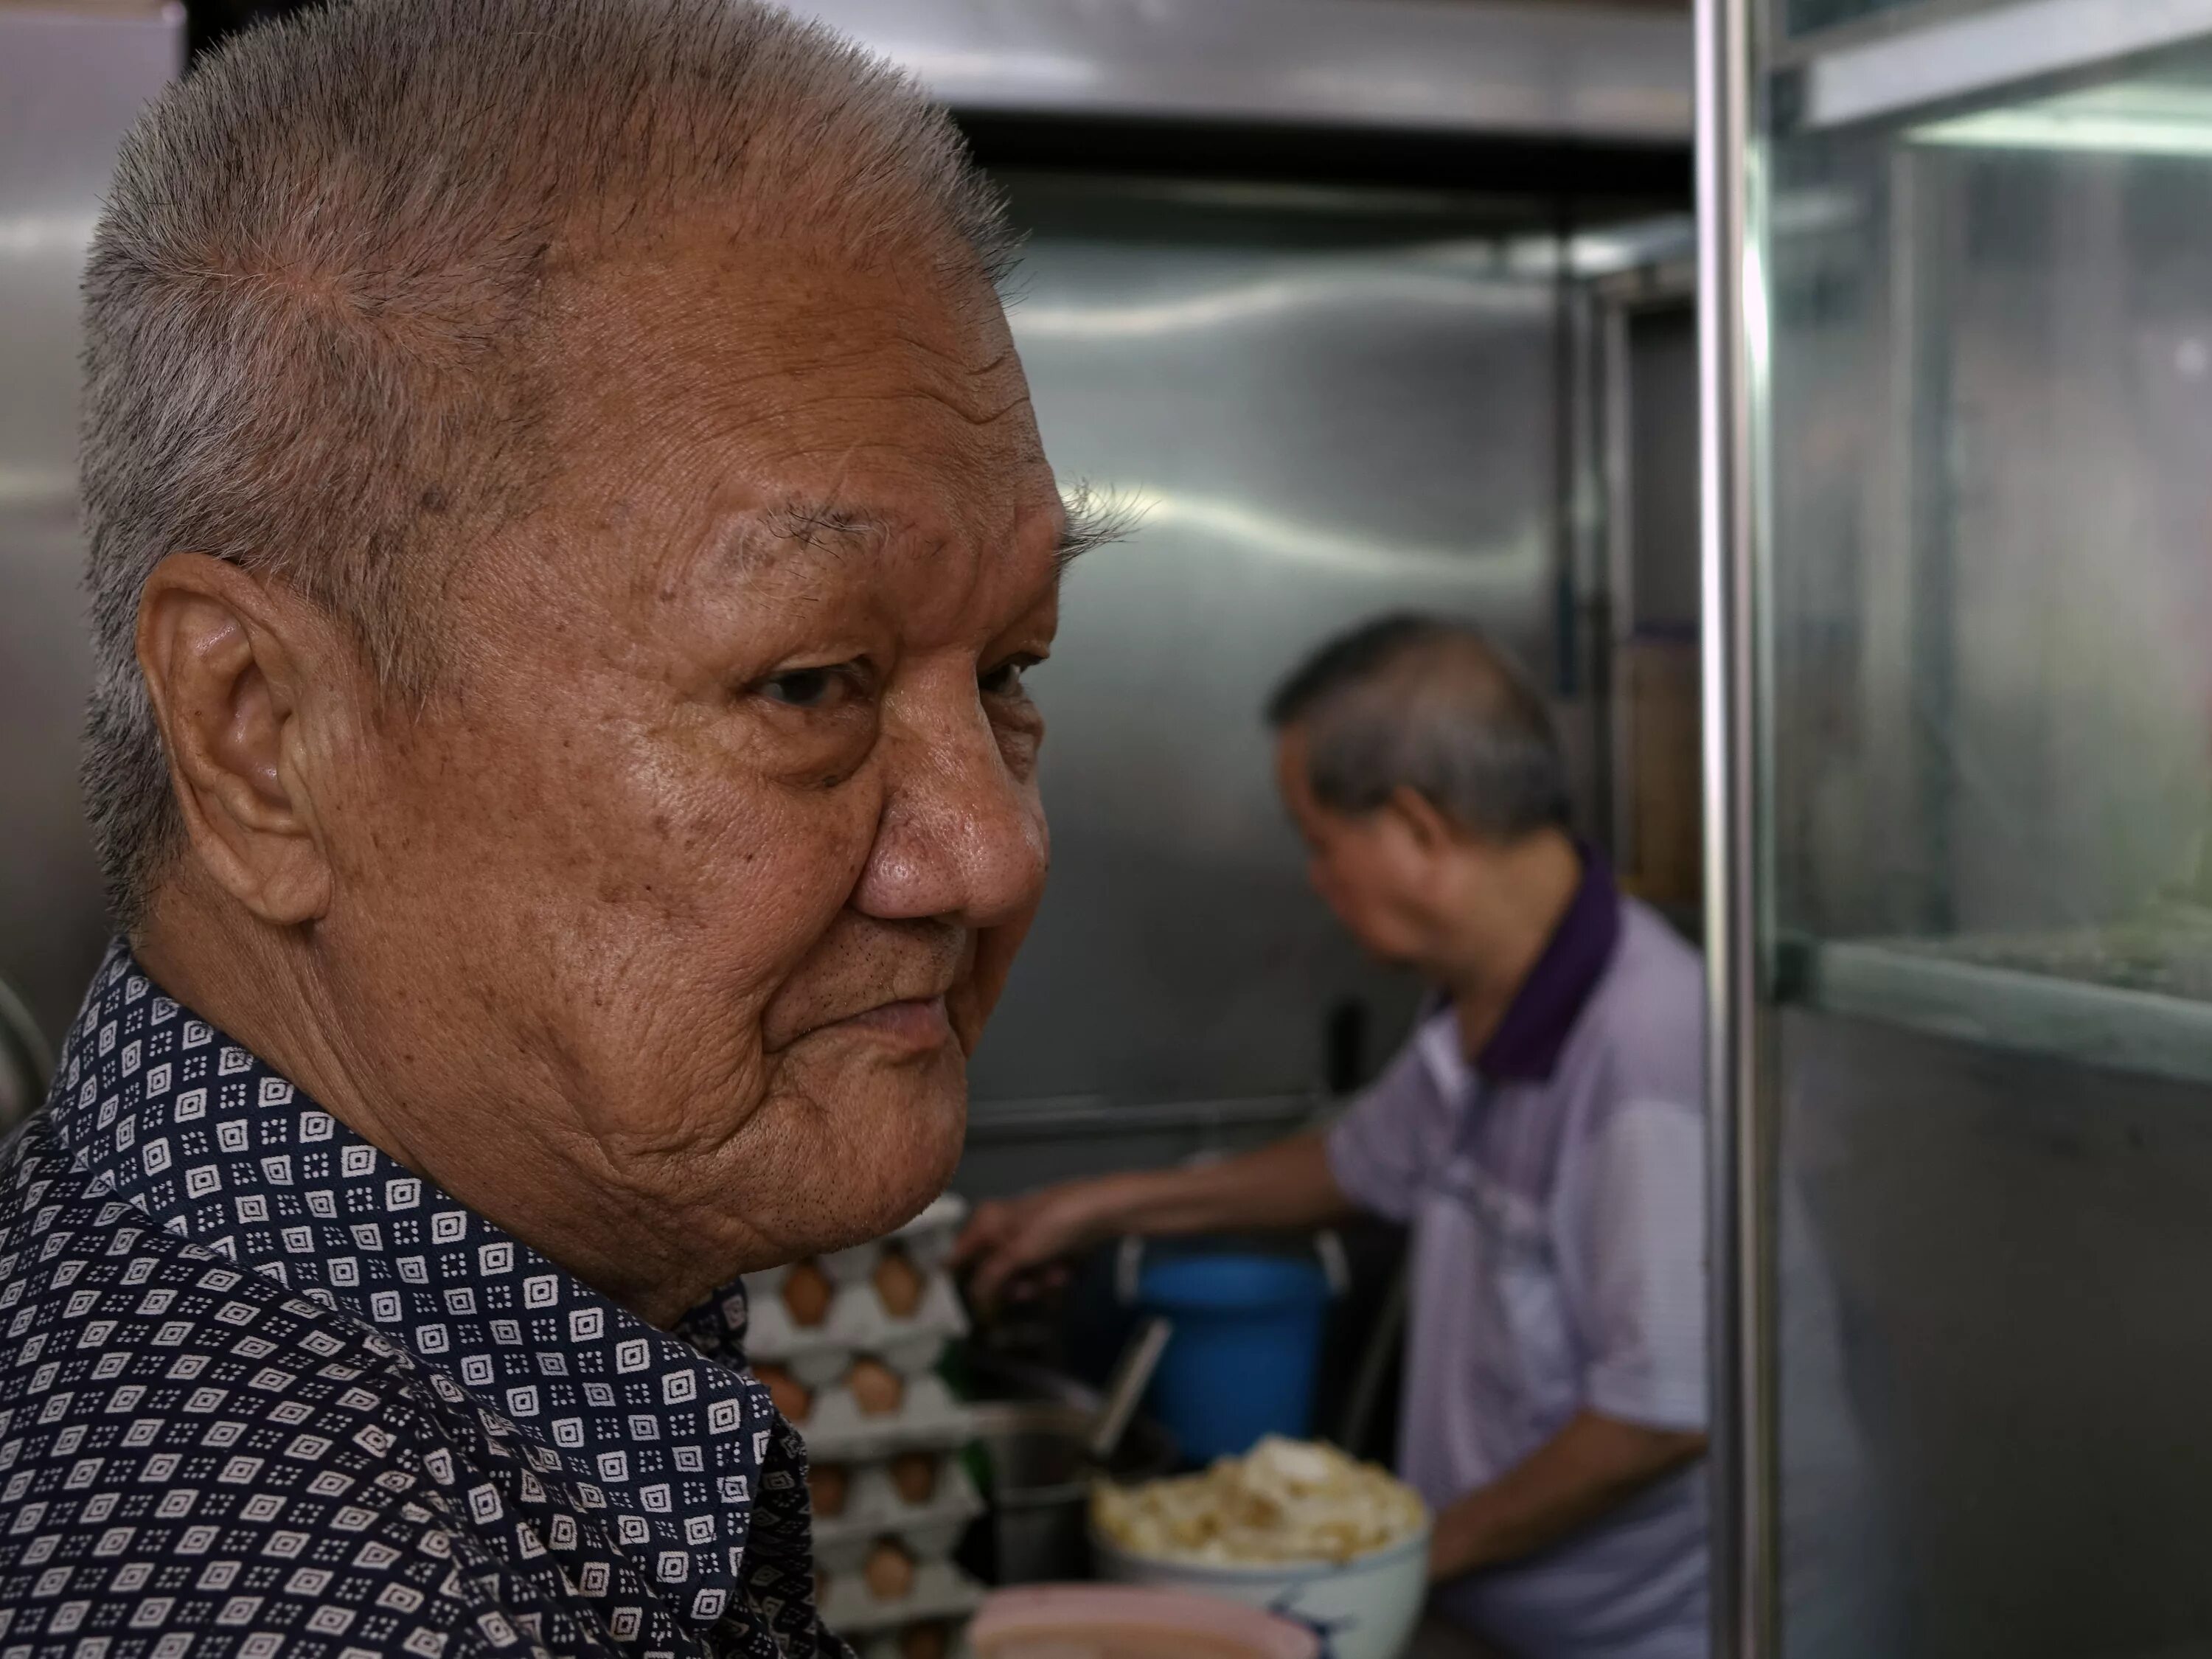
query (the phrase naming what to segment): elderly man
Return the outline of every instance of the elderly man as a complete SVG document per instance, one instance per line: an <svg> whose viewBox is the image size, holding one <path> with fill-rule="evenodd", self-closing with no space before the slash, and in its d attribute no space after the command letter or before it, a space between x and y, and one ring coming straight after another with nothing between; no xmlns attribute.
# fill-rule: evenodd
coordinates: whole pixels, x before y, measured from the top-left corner
<svg viewBox="0 0 2212 1659"><path fill-rule="evenodd" d="M1400 1465L1437 1515L1431 1564L1443 1612L1524 1659L1694 1659L1708 1650L1704 1486L1694 1468L1705 1431L1702 995L1698 960L1651 912L1617 895L1601 859L1569 836L1565 764L1544 703L1512 664L1470 627L1440 620L1395 617L1358 629L1325 648L1289 679L1274 701L1279 784L1311 853L1311 880L1348 930L1376 957L1415 967L1439 989L1436 1005L1383 1077L1336 1126L1224 1164L1076 1182L980 1212L962 1243L987 1297L1014 1274L1107 1236L1318 1224L1358 1208L1412 1224L1413 1292Z"/></svg>
<svg viewBox="0 0 2212 1659"><path fill-rule="evenodd" d="M802 1445L742 1367L740 1273L884 1231L940 1190L963 1139L965 1063L1040 895L1047 842L1033 776L1042 727L1022 679L1053 641L1058 571L1074 546L993 288L1009 239L948 122L895 75L822 33L746 0L362 0L246 36L170 92L128 143L90 260L85 472L98 669L85 775L123 933L94 981L46 1109L7 1150L0 1217L0 1652L131 1656L644 1652L809 1655L818 1649Z"/></svg>

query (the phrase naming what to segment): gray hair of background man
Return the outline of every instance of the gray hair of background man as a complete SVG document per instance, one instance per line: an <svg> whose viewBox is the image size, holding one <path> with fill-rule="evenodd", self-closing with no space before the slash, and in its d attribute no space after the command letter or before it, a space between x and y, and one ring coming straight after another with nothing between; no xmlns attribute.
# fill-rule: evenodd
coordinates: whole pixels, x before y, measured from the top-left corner
<svg viewBox="0 0 2212 1659"><path fill-rule="evenodd" d="M1571 805L1566 766L1553 721L1541 694L1520 665L1476 625L1444 618L1401 613L1371 621L1323 645L1283 682L1268 703L1267 721L1279 731L1296 726L1305 735L1308 785L1321 805L1343 815L1361 815L1382 806L1401 787L1415 791L1466 833L1510 843L1540 830L1567 827Z"/></svg>
<svg viewBox="0 0 2212 1659"><path fill-rule="evenodd" d="M86 797L114 909L135 922L181 842L181 823L134 647L138 596L155 564L175 551L206 553L281 580L349 623L377 681L403 709L431 695L451 656L436 628L435 596L465 550L524 512L559 463L543 441L544 417L560 392L548 291L617 247L636 251L678 219L945 284L951 297L988 296L1013 247L1000 203L946 117L899 74L823 30L749 0L347 0L314 25L267 24L234 40L157 100L126 142L87 269L87 391L82 457L95 672L82 773Z"/></svg>

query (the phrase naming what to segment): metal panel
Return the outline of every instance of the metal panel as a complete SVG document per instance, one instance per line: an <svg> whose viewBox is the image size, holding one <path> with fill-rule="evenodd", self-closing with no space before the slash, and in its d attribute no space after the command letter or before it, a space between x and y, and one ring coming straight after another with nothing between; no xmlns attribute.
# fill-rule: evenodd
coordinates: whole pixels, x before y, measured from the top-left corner
<svg viewBox="0 0 2212 1659"><path fill-rule="evenodd" d="M1589 5L1477 3L1443 6L1411 0L1210 0L1187 5L1150 0L808 0L798 6L906 66L956 110L1166 117L1680 143L1690 135L1692 109L1689 31L1680 15Z"/></svg>
<svg viewBox="0 0 2212 1659"><path fill-rule="evenodd" d="M1889 37L1832 50L1807 64L1803 118L1808 127L1821 128L1914 110L1948 100L1987 93L2039 76L2093 66L2191 40L2212 30L2212 0L2027 0L2021 3L1901 30Z"/></svg>
<svg viewBox="0 0 2212 1659"><path fill-rule="evenodd" d="M1444 215L1376 216L1267 193L1194 204L1017 179L1016 209L1032 233L1012 317L1048 451L1065 481L1089 480L1141 515L1127 543L1090 556L1070 576L1056 657L1032 681L1050 723L1043 779L1054 836L1052 887L974 1073L978 1117L1071 1096L1121 1103L1297 1095L1319 1083L1331 1010L1347 998L1368 1006L1370 1065L1402 1030L1416 988L1364 964L1304 882L1303 854L1276 799L1261 707L1273 682L1319 639L1382 609L1419 605L1482 617L1547 676L1553 669L1553 283L1504 270L1504 249Z"/></svg>
<svg viewBox="0 0 2212 1659"><path fill-rule="evenodd" d="M1783 1135L1789 1177L1803 1196L1814 1249L1784 1267L1783 1306L1827 1302L1841 1315L1841 1393L1811 1396L1802 1344L1785 1342L1783 1462L1793 1517L1832 1514L1838 1465L1821 1432L1843 1416L1857 1425L1855 1560L1832 1531L1814 1545L1807 1606L1789 1608L1783 1652L1869 1659L2190 1659L2212 1651L2212 1578L2203 1571L2205 1501L2212 1469L2201 1419L2212 1381L2212 1323L2203 1318L2203 1265L2212 1257L2212 1121L2203 1089L1793 1009L1781 1016L1778 1045L1789 1078ZM1808 1627L1816 1607L1834 1628L1886 1616L1893 1628L1821 1643Z"/></svg>
<svg viewBox="0 0 2212 1659"><path fill-rule="evenodd" d="M41 1027L57 1036L73 1012L106 937L103 906L76 788L76 754L89 673L81 600L75 470L79 270L119 137L144 103L182 64L182 8L151 6L131 16L110 3L94 13L0 5L0 975L17 988Z"/></svg>

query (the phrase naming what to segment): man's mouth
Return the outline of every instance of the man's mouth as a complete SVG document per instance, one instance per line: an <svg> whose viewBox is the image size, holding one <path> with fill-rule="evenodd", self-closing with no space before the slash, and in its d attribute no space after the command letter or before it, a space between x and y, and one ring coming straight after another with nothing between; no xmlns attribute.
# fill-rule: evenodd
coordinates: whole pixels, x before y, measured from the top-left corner
<svg viewBox="0 0 2212 1659"><path fill-rule="evenodd" d="M953 1034L946 1011L945 998L942 994L923 998L908 998L880 1004L836 1023L863 1032L884 1044L899 1051L919 1054L939 1048L952 1040Z"/></svg>

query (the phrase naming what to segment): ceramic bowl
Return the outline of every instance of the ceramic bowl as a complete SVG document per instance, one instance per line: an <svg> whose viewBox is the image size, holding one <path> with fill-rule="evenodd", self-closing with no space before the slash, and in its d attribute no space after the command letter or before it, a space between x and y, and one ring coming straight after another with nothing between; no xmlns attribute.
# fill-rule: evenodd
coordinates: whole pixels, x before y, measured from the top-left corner
<svg viewBox="0 0 2212 1659"><path fill-rule="evenodd" d="M1418 1623L1425 1601L1430 1531L1425 1525L1420 1531L1385 1547L1340 1565L1329 1563L1229 1566L1193 1565L1128 1553L1094 1532L1093 1541L1101 1575L1117 1583L1188 1590L1222 1598L1287 1618L1310 1631L1320 1644L1320 1659L1398 1659Z"/></svg>

